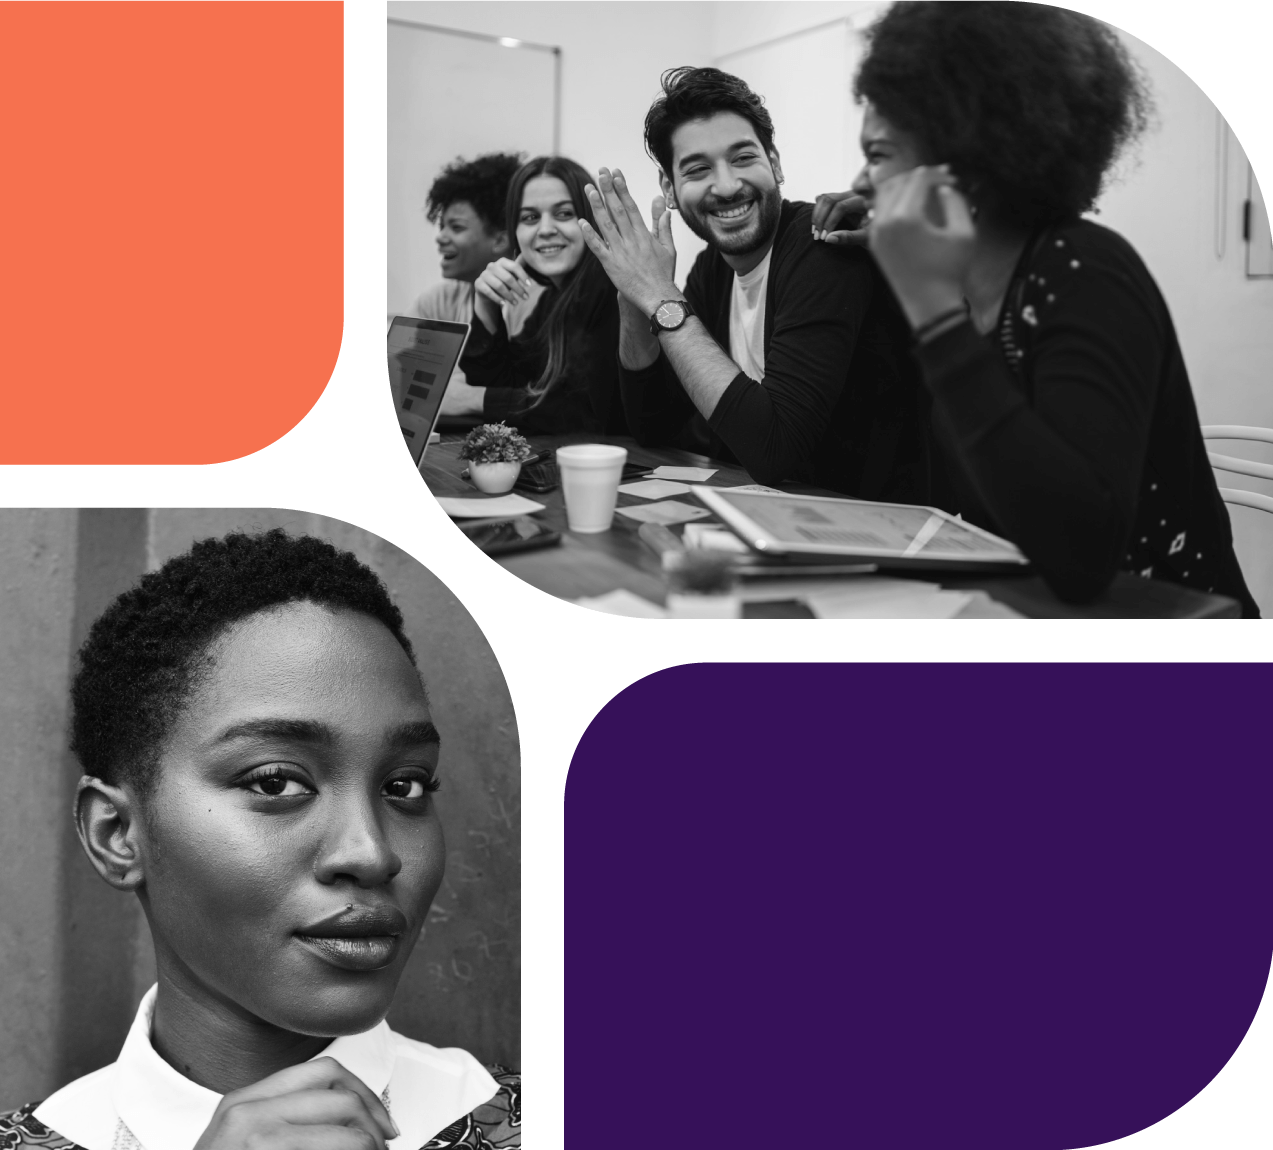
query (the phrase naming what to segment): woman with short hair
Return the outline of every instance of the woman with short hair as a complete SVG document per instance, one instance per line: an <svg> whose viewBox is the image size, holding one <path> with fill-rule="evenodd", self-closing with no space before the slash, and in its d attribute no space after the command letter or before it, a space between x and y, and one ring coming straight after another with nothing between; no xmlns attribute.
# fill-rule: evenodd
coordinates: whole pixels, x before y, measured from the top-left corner
<svg viewBox="0 0 1273 1150"><path fill-rule="evenodd" d="M913 327L918 360L933 401L933 430L951 479L955 506L968 518L1015 541L1061 599L1082 603L1100 595L1120 570L1233 597L1248 617L1259 614L1234 555L1230 523L1207 458L1185 364L1166 303L1141 259L1123 237L1081 216L1093 209L1114 159L1146 126L1151 102L1144 82L1114 30L1090 18L1049 4L936 2L894 4L871 29L854 90L866 104L862 141L866 164L849 197L822 197L813 224L820 236L864 202L873 209L868 243Z"/></svg>
<svg viewBox="0 0 1273 1150"><path fill-rule="evenodd" d="M73 689L72 747L83 768L74 811L80 841L94 868L111 887L139 897L154 942L158 985L146 994L117 1061L0 1120L0 1146L74 1150L378 1150L521 1145L517 1077L497 1067L490 1073L463 1049L439 1049L394 1033L383 1020L444 873L444 845L432 796L438 785L439 738L400 613L374 572L322 540L275 532L203 540L119 597L94 624L82 649Z"/></svg>

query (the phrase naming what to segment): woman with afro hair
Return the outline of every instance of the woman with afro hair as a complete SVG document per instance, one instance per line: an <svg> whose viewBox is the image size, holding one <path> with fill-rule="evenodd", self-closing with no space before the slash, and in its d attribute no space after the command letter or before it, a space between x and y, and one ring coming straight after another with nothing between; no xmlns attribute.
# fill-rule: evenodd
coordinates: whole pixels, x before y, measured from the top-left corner
<svg viewBox="0 0 1273 1150"><path fill-rule="evenodd" d="M117 1060L0 1119L0 1146L78 1150L432 1150L520 1146L518 1078L455 1048L442 1049L395 1034L383 1020L443 875L444 847L435 805L440 740L400 612L373 571L322 540L275 531L203 540L120 596L94 624L82 648L72 691L72 748L83 768L75 804L76 829L88 859L105 883L139 898L154 942L158 983L146 994Z"/></svg>
<svg viewBox="0 0 1273 1150"><path fill-rule="evenodd" d="M1258 613L1234 554L1230 524L1207 458L1185 364L1167 305L1140 257L1122 237L1088 219L1113 162L1147 125L1151 106L1145 83L1113 29L1071 10L1030 3L947 3L896 3L872 26L854 90L866 106L861 144L867 162L850 193L822 196L814 216L815 235L830 242L867 242L912 325L916 352L933 404L933 432L949 477L952 509L1014 541L1061 599L1092 601L1120 570L1231 596L1249 617ZM872 221L859 232L833 230L869 207Z"/></svg>

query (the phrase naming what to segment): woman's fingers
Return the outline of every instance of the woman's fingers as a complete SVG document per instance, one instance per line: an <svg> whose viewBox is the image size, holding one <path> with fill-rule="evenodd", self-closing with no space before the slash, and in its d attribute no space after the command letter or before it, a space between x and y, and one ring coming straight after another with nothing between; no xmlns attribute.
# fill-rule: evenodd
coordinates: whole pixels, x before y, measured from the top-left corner
<svg viewBox="0 0 1273 1150"><path fill-rule="evenodd" d="M501 283L484 276L475 281L475 291L489 301L497 306L506 303L515 304L518 298Z"/></svg>
<svg viewBox="0 0 1273 1150"><path fill-rule="evenodd" d="M286 1069L230 1094L224 1100L258 1101L313 1090L344 1091L359 1099L389 1137L397 1137L398 1130L384 1105L365 1083L336 1060L326 1055Z"/></svg>
<svg viewBox="0 0 1273 1150"><path fill-rule="evenodd" d="M812 216L812 227L814 235L820 239L826 239L830 233L837 231L852 232L860 228L869 211L869 204L862 196L850 192L824 193L817 198Z"/></svg>
<svg viewBox="0 0 1273 1150"><path fill-rule="evenodd" d="M505 257L498 260L492 266L496 268L497 272L507 285L521 294L522 298L528 298L532 282L523 265L520 261L524 253L519 253L519 258L515 260Z"/></svg>
<svg viewBox="0 0 1273 1150"><path fill-rule="evenodd" d="M937 193L944 210L946 230L954 235L971 238L975 236L976 226L969 203L963 194L954 185L942 185L937 188Z"/></svg>
<svg viewBox="0 0 1273 1150"><path fill-rule="evenodd" d="M505 302L513 304L529 298L529 280L524 270L512 261L507 259L502 259L488 265L474 286L495 302Z"/></svg>
<svg viewBox="0 0 1273 1150"><path fill-rule="evenodd" d="M827 244L842 246L869 246L870 240L870 225L866 224L856 230L839 230L822 233L820 238Z"/></svg>
<svg viewBox="0 0 1273 1150"><path fill-rule="evenodd" d="M816 199L812 216L812 224L815 231L820 231L827 228L827 221L833 208L841 201L854 195L851 191L820 194Z"/></svg>

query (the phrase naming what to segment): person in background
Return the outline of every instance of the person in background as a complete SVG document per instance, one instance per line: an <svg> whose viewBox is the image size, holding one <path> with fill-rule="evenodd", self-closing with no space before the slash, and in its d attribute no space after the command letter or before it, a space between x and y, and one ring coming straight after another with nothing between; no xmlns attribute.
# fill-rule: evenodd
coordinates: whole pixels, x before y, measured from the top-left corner
<svg viewBox="0 0 1273 1150"><path fill-rule="evenodd" d="M861 146L867 161L850 194L822 196L812 227L844 244L854 239L836 226L864 205L873 210L868 243L913 328L917 358L932 399L934 429L965 517L1014 541L1062 600L1093 600L1121 570L1233 597L1248 617L1258 614L1234 553L1230 523L1206 453L1185 363L1166 303L1141 258L1120 235L1081 216L1094 207L1113 160L1145 128L1151 96L1115 31L1091 18L1046 4L895 3L871 29L854 90L866 104Z"/></svg>
<svg viewBox="0 0 1273 1150"><path fill-rule="evenodd" d="M491 152L468 162L461 158L446 167L431 185L427 200L427 220L438 225L437 243L443 280L424 291L418 299L417 310L419 317L469 323L473 317L473 283L491 261L508 254L510 245L503 215L509 182L521 163L520 155ZM456 368L440 409L443 416L461 417L481 415L483 392L468 383L461 368Z"/></svg>
<svg viewBox="0 0 1273 1150"><path fill-rule="evenodd" d="M654 234L644 225L621 172L603 169L589 194L598 224L583 235L621 295L620 363L624 405L633 433L642 444L674 446L737 462L759 483L805 482L862 498L924 503L929 496L920 384L906 347L906 325L867 252L857 249L837 250L812 242L811 205L783 200L781 167L772 120L761 99L742 80L713 68L680 67L667 72L645 123L646 149L659 166L662 195L653 202ZM690 269L684 292L675 287L671 208L709 245Z"/></svg>
<svg viewBox="0 0 1273 1150"><path fill-rule="evenodd" d="M504 421L525 434L597 433L623 436L628 432L619 395L616 358L619 326L618 305L606 275L583 241L582 226L592 215L584 190L589 178L580 164L560 156L541 156L526 163L511 180L506 207L507 230L511 240L511 255L491 261L475 282L473 329L461 363L471 384L485 388L483 419L488 422ZM509 334L508 309L529 304L538 288L544 288L520 332Z"/></svg>

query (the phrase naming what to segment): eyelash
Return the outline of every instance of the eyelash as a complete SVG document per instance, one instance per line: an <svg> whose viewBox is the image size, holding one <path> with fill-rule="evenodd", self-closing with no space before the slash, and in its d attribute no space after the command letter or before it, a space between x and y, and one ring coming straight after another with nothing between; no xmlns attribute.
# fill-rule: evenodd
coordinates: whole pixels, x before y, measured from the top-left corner
<svg viewBox="0 0 1273 1150"><path fill-rule="evenodd" d="M275 766L262 769L242 780L241 786L253 794L261 797L280 798L288 798L299 797L294 795L271 795L252 789L253 785L267 780L281 779L287 782L296 782L306 787L309 794L314 793L312 788L294 773L281 766ZM421 783L422 794L413 798L409 796L387 796L402 801L418 801L428 794L435 793L441 788L441 780L434 775L430 774L425 777L413 776L399 777L388 781L385 786L403 782L408 783Z"/></svg>
<svg viewBox="0 0 1273 1150"><path fill-rule="evenodd" d="M693 180L699 179L705 176L709 173L709 169L702 167L698 167L682 173L683 178ZM756 162L758 158L755 154L749 153L745 153L735 157L731 162L735 165L744 165Z"/></svg>

